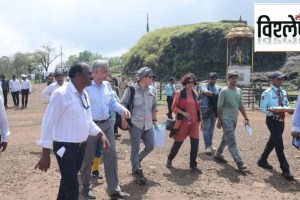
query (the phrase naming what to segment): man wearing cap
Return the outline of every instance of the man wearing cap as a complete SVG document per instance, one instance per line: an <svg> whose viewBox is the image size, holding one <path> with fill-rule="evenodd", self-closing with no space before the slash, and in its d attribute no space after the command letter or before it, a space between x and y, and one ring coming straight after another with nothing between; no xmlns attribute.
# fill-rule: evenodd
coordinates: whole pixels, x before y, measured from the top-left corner
<svg viewBox="0 0 300 200"><path fill-rule="evenodd" d="M19 80L15 78L17 77L14 75L12 75L12 79L9 82L9 86L13 100L14 104L15 107L19 107L19 94L21 90L21 86Z"/></svg>
<svg viewBox="0 0 300 200"><path fill-rule="evenodd" d="M56 70L55 73L55 78L56 82L52 83L46 88L42 91L42 94L49 103L51 95L57 88L58 88L63 85L67 83L64 80L64 75L63 71L59 70Z"/></svg>
<svg viewBox="0 0 300 200"><path fill-rule="evenodd" d="M268 108L281 106L281 107L289 105L287 97L287 92L281 88L285 75L278 71L272 73L271 78L271 86L262 93L260 106L260 110L266 114L266 123L268 128L270 132L270 137L260 158L257 163L259 167L272 170L273 166L269 164L267 160L274 147L276 152L280 165L282 171L282 175L285 179L290 180L294 179L290 172L289 165L285 156L284 151L283 139L282 136L284 129L285 121L284 123L285 116L284 112L277 113Z"/></svg>
<svg viewBox="0 0 300 200"><path fill-rule="evenodd" d="M167 97L168 111L167 115L169 119L173 119L172 116L172 109L171 107L173 102L174 96L176 90L175 85L174 83L175 79L174 77L170 77L169 79L169 83L165 86L165 92Z"/></svg>
<svg viewBox="0 0 300 200"><path fill-rule="evenodd" d="M203 122L204 123L203 134L205 146L205 153L208 154L212 154L216 149L216 148L212 146L212 142L217 116L217 103L219 95L221 89L220 86L219 86L215 84L217 79L217 73L213 72L210 72L208 78L208 82L203 85L202 84L200 98L201 96L201 110Z"/></svg>
<svg viewBox="0 0 300 200"><path fill-rule="evenodd" d="M156 116L157 110L157 102L155 94L154 89L151 85L152 81L152 71L149 67L144 67L139 69L137 73L137 82L133 85L135 92L133 103L132 115L131 120L131 124L128 124L125 118L122 115L122 128L129 128L130 137L131 143L131 154L132 174L137 184L141 184L142 185L146 184L144 176L141 167L141 163L144 158L154 149L154 139L153 126L157 124L157 120ZM130 90L131 89L127 88L124 93L121 102L125 107L128 105L130 97ZM140 145L141 139L144 144L144 148L140 149Z"/></svg>
<svg viewBox="0 0 300 200"><path fill-rule="evenodd" d="M21 77L22 77L21 86L22 103L22 107L20 108L26 108L27 106L28 100L28 96L30 92L31 94L32 88L30 81L27 79L27 75L26 74L22 74Z"/></svg>
<svg viewBox="0 0 300 200"><path fill-rule="evenodd" d="M227 144L228 149L235 162L237 165L239 171L244 171L247 167L245 166L243 161L239 154L235 138L235 131L237 123L238 115L238 111L240 111L244 118L246 123L250 124L246 112L243 106L242 99L242 93L241 89L237 87L238 77L238 72L234 71L230 71L228 75L228 86L224 87L220 92L217 106L217 119L218 117L217 126L218 130L222 127L223 131L223 135L219 146L215 154L214 158L217 162L226 163L227 162L222 155L224 149Z"/></svg>

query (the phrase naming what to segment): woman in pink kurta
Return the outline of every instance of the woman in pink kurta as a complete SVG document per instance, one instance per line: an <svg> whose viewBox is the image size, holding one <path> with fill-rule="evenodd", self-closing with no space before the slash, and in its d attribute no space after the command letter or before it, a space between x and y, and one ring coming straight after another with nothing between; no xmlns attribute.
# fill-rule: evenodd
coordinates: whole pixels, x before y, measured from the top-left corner
<svg viewBox="0 0 300 200"><path fill-rule="evenodd" d="M184 87L182 90L176 91L172 106L172 110L176 115L176 120L180 121L180 125L176 132L176 133L173 137L175 141L174 142L169 153L166 167L171 168L172 166L172 162L179 150L185 139L189 136L191 145L190 156L190 167L191 171L198 173L203 173L201 169L197 167L197 163L196 161L198 152L199 142L199 137L200 133L199 126L202 122L200 110L200 101L197 94L193 90L194 85L195 87L196 81L195 77L192 73L188 73L182 77L181 82Z"/></svg>

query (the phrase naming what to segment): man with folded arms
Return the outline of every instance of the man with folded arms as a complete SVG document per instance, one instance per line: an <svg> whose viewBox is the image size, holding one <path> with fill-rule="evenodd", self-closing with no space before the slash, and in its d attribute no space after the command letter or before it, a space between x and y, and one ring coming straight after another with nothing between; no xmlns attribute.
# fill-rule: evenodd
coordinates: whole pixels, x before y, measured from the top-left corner
<svg viewBox="0 0 300 200"><path fill-rule="evenodd" d="M260 167L271 170L273 169L273 166L269 164L267 160L270 154L275 147L276 154L282 171L282 176L286 179L292 181L294 178L290 172L289 165L285 156L284 151L284 147L282 135L284 131L285 121L284 123L285 116L284 112L277 113L268 108L275 107L281 107L289 105L287 97L287 91L281 88L283 83L285 75L278 71L272 73L271 77L271 86L262 93L260 106L260 110L266 114L266 124L270 132L270 136L268 142L267 142L264 150L257 163Z"/></svg>
<svg viewBox="0 0 300 200"><path fill-rule="evenodd" d="M35 167L46 172L50 167L50 150L52 147L58 163L61 175L60 185L57 200L64 200L68 199L73 200L79 199L79 194L78 173L82 164L83 159L86 146L86 141L89 134L99 137L103 143L105 151L109 150L110 145L105 135L102 131L93 121L91 115L91 110L88 95L84 89L87 86L91 85L92 76L92 72L90 68L86 63L79 62L72 65L69 72L70 82L54 91L43 118L41 136L39 143L43 148L40 160Z"/></svg>

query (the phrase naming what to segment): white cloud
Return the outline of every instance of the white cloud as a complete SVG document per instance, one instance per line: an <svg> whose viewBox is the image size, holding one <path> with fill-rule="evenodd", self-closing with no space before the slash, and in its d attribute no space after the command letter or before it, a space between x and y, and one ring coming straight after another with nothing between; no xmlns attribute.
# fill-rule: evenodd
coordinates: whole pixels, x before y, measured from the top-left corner
<svg viewBox="0 0 300 200"><path fill-rule="evenodd" d="M59 51L61 45L64 51L64 60L70 55L85 50L89 50L105 56L116 55L120 55L133 46L146 32L146 16L148 11L150 18L150 31L158 28L197 23L207 21L211 22L226 19L237 20L241 14L243 19L248 21L248 24L253 25L253 15L254 3L281 2L278 0L248 0L246 1L236 0L133 0L34 0L0 0L0 56L6 55L10 55L18 51L34 51L47 42L51 42L53 47ZM299 0L289 0L289 2L296 2Z"/></svg>

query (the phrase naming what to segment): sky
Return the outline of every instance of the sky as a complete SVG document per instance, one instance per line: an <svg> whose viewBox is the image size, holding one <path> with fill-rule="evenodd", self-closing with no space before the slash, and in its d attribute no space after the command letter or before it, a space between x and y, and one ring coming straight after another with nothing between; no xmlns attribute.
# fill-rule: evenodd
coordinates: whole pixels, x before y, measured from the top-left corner
<svg viewBox="0 0 300 200"><path fill-rule="evenodd" d="M67 60L70 55L77 54L82 51L88 50L94 53L98 53L105 57L120 56L136 44L140 38L146 34L147 12L149 15L149 23L150 31L161 28L188 24L192 24L204 22L216 22L222 20L238 20L240 16L247 21L249 25L253 26L254 14L254 3L299 3L299 0L0 0L0 56L11 56L17 52L33 52L41 47L41 45L48 43L59 53L61 46L63 51L63 60Z"/></svg>

